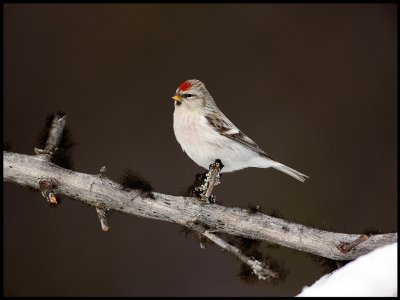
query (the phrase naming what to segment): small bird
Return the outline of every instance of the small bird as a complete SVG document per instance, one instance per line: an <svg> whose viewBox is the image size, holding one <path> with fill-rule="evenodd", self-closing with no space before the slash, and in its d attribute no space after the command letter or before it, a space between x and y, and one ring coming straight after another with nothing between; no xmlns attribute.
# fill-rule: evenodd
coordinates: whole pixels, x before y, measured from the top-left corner
<svg viewBox="0 0 400 300"><path fill-rule="evenodd" d="M266 168L272 167L291 176L300 181L304 182L307 176L274 160L265 152L252 140L242 132L219 110L215 102L203 83L195 78L184 82L178 87L174 96L171 98L175 100L175 105L173 126L175 135L184 152L196 163L203 168L208 169L210 164L217 159L221 159L223 166L222 173L232 172L238 170L249 167Z"/></svg>

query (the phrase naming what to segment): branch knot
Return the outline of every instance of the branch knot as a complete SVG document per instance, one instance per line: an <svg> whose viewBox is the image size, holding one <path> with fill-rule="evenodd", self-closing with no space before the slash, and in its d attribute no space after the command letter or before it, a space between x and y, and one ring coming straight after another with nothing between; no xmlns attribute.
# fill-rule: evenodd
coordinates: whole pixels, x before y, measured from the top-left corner
<svg viewBox="0 0 400 300"><path fill-rule="evenodd" d="M53 205L57 205L58 204L55 191L56 189L56 181L53 179L41 179L39 182L39 188L43 197L51 204Z"/></svg>

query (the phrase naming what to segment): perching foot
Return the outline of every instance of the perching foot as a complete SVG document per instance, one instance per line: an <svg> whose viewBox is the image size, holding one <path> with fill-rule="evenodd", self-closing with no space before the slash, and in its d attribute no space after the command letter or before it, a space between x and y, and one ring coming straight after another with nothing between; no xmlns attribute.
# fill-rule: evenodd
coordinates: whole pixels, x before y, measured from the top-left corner
<svg viewBox="0 0 400 300"><path fill-rule="evenodd" d="M209 171L205 173L196 175L195 183L199 183L194 189L194 194L202 199L206 203L215 203L215 199L216 199L215 195L211 195L213 190L216 185L220 184L221 172L223 165L220 159L216 159L209 167Z"/></svg>

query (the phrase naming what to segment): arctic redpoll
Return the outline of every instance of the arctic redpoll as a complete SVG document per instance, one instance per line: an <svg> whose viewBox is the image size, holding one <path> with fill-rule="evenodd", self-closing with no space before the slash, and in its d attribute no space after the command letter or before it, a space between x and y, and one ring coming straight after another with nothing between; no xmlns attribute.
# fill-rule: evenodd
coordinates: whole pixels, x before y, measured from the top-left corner
<svg viewBox="0 0 400 300"><path fill-rule="evenodd" d="M300 181L304 182L307 176L274 160L255 143L235 126L218 108L212 97L202 82L195 79L185 81L176 89L176 94L172 97L175 101L174 120L173 126L175 135L184 152L195 162L203 168L208 169L209 165L217 159L221 160L224 166L221 172L230 172L249 167L266 168L272 167L291 176Z"/></svg>

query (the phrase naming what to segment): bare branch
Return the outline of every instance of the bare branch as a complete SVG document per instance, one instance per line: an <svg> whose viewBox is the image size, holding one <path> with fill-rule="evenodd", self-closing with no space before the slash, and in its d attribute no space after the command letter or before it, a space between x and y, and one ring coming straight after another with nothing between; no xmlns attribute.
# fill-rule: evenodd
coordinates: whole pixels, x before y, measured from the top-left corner
<svg viewBox="0 0 400 300"><path fill-rule="evenodd" d="M186 226L191 222L196 221L207 226L214 232L220 232L270 242L335 260L352 260L377 248L397 241L397 233L371 235L369 239L359 244L346 253L342 253L337 247L342 243L350 243L358 238L361 234L347 234L323 231L269 216L261 213L249 214L245 209L224 207L219 205L199 203L196 198L174 196L153 192L154 200L137 190L125 191L122 186L106 178L82 173L64 169L48 161L44 161L37 156L31 156L3 151L3 180L38 189L40 180L45 178L53 180L57 185L56 192L84 202L95 207L103 206L118 211L137 216L176 223Z"/></svg>
<svg viewBox="0 0 400 300"><path fill-rule="evenodd" d="M246 256L241 250L234 246L228 243L214 234L207 230L207 231L203 232L202 234L219 246L233 254L237 257L243 262L250 266L254 273L258 278L258 279L263 280L267 279L267 276L274 278L278 278L279 274L266 267L263 263L255 259Z"/></svg>

